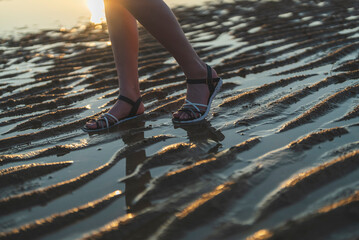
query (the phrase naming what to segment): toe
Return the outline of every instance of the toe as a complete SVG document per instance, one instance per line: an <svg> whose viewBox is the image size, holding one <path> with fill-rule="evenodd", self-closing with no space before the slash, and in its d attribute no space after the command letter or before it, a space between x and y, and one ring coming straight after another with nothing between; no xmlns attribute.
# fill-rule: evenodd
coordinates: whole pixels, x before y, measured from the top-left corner
<svg viewBox="0 0 359 240"><path fill-rule="evenodd" d="M105 127L106 125L102 119L96 120L91 119L91 120L88 121L85 126L89 129L100 129Z"/></svg>
<svg viewBox="0 0 359 240"><path fill-rule="evenodd" d="M91 120L89 121L85 124L86 128L92 129L96 129L97 127L96 121L95 123L93 120Z"/></svg>
<svg viewBox="0 0 359 240"><path fill-rule="evenodd" d="M188 120L189 119L189 115L187 113L183 112L180 117L181 120Z"/></svg>
<svg viewBox="0 0 359 240"><path fill-rule="evenodd" d="M177 117L179 120L183 120L184 119L183 116L184 115L183 112L180 112Z"/></svg>
<svg viewBox="0 0 359 240"><path fill-rule="evenodd" d="M176 112L175 112L172 114L173 118L179 118L180 114L177 110Z"/></svg>

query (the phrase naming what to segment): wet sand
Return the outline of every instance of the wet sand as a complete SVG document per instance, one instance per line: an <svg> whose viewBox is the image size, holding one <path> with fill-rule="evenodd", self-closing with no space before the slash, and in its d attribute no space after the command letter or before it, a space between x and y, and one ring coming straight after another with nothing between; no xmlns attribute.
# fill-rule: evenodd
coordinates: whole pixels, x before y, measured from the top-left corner
<svg viewBox="0 0 359 240"><path fill-rule="evenodd" d="M184 77L179 67L161 45L141 27L139 65L140 85L146 109L145 115L107 131L94 134L83 133L80 129L89 118L95 117L106 111L114 102L118 92L116 74L106 24L89 24L71 29L47 30L24 35L20 38L0 38L0 152L0 239L331 239L357 239L359 235L359 67L359 3L347 0L309 1L280 0L276 1L238 1L194 7L176 7L174 11L188 37L202 58L217 70L224 79L224 84L214 103L208 120L192 126L176 126L171 121L171 113L181 106L185 97Z"/></svg>

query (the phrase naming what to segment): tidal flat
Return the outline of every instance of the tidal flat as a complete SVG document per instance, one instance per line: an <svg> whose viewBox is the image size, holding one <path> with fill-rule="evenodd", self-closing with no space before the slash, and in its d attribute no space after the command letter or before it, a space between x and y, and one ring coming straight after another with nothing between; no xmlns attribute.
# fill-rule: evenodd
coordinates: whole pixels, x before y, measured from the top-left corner
<svg viewBox="0 0 359 240"><path fill-rule="evenodd" d="M118 92L118 80L106 23L87 23L71 28L39 30L14 37L0 37L0 239L127 239L179 239L183 240L200 239L257 239L319 239L334 240L359 238L359 2L350 0L297 0L255 1L236 0L191 6L179 6L172 8L186 35L202 59L216 70L223 79L222 89L213 102L209 117L201 123L190 125L174 125L170 117L184 102L186 90L185 77L171 55L139 24L140 47L139 62L140 86L146 110L142 116L105 131L89 134L80 130L89 118L95 118L105 112L115 103Z"/></svg>

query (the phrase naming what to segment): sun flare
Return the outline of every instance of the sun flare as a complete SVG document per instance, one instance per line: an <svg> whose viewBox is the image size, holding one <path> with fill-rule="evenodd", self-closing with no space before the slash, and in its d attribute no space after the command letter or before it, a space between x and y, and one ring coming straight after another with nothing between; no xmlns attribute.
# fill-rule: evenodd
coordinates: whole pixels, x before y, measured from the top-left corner
<svg viewBox="0 0 359 240"><path fill-rule="evenodd" d="M91 17L90 21L96 24L103 22L105 22L105 20L104 5L103 0L87 0L87 5L91 13Z"/></svg>

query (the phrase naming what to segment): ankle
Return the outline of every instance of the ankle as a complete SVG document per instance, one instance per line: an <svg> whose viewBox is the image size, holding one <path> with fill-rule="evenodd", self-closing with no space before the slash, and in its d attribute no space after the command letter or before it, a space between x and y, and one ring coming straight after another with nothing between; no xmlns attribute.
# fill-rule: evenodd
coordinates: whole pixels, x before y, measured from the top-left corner
<svg viewBox="0 0 359 240"><path fill-rule="evenodd" d="M186 78L189 79L206 79L207 77L207 66L203 61L202 63L204 64L201 64L196 67L191 69L186 72L185 73ZM213 78L217 78L218 76L216 71L211 67L212 75Z"/></svg>
<svg viewBox="0 0 359 240"><path fill-rule="evenodd" d="M183 67L183 71L187 79L196 79L205 78L205 77L207 74L207 70L206 65L205 63L201 61L196 64L194 64L188 67L184 68Z"/></svg>
<svg viewBox="0 0 359 240"><path fill-rule="evenodd" d="M120 95L124 96L134 101L136 101L141 95L141 94L139 90L140 89L129 89L123 88L121 89L120 90Z"/></svg>

